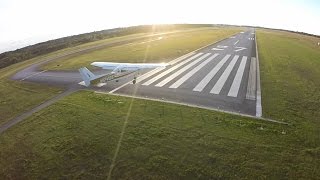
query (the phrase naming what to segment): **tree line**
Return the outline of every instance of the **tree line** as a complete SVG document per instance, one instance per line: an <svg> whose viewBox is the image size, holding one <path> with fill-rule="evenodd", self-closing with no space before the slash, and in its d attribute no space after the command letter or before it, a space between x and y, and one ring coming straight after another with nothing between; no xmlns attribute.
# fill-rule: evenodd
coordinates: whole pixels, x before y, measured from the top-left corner
<svg viewBox="0 0 320 180"><path fill-rule="evenodd" d="M178 30L188 28L213 26L209 24L174 24L172 25L144 25L128 27L110 29L70 36L44 42L32 45L12 51L6 52L0 54L0 69L16 63L24 61L33 58L37 56L47 54L59 50L70 47L72 47L86 43L100 40L115 37L139 33L162 32L174 30Z"/></svg>

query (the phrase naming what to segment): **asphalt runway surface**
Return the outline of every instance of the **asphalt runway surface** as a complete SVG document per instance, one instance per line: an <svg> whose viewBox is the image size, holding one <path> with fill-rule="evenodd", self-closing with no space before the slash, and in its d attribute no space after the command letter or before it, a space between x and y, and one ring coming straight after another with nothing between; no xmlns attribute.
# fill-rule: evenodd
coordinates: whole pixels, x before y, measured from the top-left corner
<svg viewBox="0 0 320 180"><path fill-rule="evenodd" d="M256 44L254 30L250 29L196 51L190 53L171 61L167 67L141 71L136 84L132 84L134 73L120 79L109 81L106 86L100 87L88 87L91 89L98 91L155 99L165 100L184 104L188 104L244 114L256 116L258 114L260 103L257 99L259 99L258 86L260 87L259 70L256 53ZM11 79L22 81L28 81L53 85L72 88L85 89L85 87L78 84L82 79L77 71L72 72L62 71L39 71L37 67L47 62L43 62L31 66L15 74ZM104 70L94 71L95 74L103 74L109 72Z"/></svg>

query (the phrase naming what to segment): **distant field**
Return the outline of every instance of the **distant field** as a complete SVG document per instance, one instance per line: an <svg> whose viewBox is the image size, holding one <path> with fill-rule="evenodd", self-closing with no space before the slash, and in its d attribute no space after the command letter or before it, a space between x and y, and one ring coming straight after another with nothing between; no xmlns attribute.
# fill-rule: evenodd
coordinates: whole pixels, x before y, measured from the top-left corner
<svg viewBox="0 0 320 180"><path fill-rule="evenodd" d="M302 135L296 132L296 127L269 123L248 118L211 111L172 104L105 95L101 95L85 91L73 94L29 118L0 136L0 179L55 179L63 177L67 179L79 178L88 179L106 179L126 116L128 118L118 156L112 174L113 179L207 179L224 178L257 179L261 178L274 179L312 179L320 176L318 169L319 165L319 149L307 147L296 139L304 139Z"/></svg>
<svg viewBox="0 0 320 180"><path fill-rule="evenodd" d="M201 47L214 42L225 38L240 31L240 28L203 28L196 31L189 31L168 35L164 35L160 38L151 38L147 40L127 44L110 48L106 48L99 50L93 51L82 55L76 56L69 58L62 59L58 61L52 62L44 66L43 69L58 70L72 70L77 69L84 66L90 66L90 63L94 61L101 61L124 62L165 62L174 58L182 55Z"/></svg>

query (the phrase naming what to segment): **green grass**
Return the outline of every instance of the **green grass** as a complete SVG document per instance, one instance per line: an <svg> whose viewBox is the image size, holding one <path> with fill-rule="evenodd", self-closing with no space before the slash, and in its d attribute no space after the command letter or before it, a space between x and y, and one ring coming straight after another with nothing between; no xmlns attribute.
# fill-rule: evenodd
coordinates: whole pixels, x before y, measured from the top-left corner
<svg viewBox="0 0 320 180"><path fill-rule="evenodd" d="M297 130L306 138L300 139L301 143L319 148L320 144L320 68L320 47L316 45L320 38L311 37L297 34L277 31L269 31L259 30L257 33L261 74L262 98L263 116L281 120L297 125Z"/></svg>
<svg viewBox="0 0 320 180"><path fill-rule="evenodd" d="M40 57L34 58L30 60L15 64L5 68L0 69L0 126L8 121L24 112L29 110L43 102L49 99L55 95L61 92L61 89L59 88L43 85L33 83L25 82L14 81L9 79L13 74L22 69L34 63L42 60L42 58L47 56L42 56Z"/></svg>
<svg viewBox="0 0 320 180"><path fill-rule="evenodd" d="M110 48L106 48L99 50L94 51L81 55L75 56L71 58L67 58L57 61L49 63L43 67L43 69L66 70L72 70L77 69L84 66L89 66L91 62L96 61L104 61L127 62L165 62L194 50L201 47L214 42L225 38L240 31L240 28L203 28L196 31L181 31L183 32L167 35L163 35L161 39L154 38L150 38L150 40L145 40L137 42L114 47Z"/></svg>
<svg viewBox="0 0 320 180"><path fill-rule="evenodd" d="M49 99L59 92L58 88L49 87L42 85L30 83L23 83L6 80L0 80L0 98L1 96L0 103L0 127L4 123L26 111Z"/></svg>
<svg viewBox="0 0 320 180"><path fill-rule="evenodd" d="M86 179L106 179L125 119L129 113L127 124L118 156L112 174L113 179L213 179L217 178L240 179L300 179L315 179L320 176L319 169L319 157L320 149L308 147L296 140L302 138L294 126L280 125L218 112L178 105L106 95L96 94L92 92L82 91L69 96L29 118L0 136L0 179L56 179L60 178L71 179L77 178Z"/></svg>

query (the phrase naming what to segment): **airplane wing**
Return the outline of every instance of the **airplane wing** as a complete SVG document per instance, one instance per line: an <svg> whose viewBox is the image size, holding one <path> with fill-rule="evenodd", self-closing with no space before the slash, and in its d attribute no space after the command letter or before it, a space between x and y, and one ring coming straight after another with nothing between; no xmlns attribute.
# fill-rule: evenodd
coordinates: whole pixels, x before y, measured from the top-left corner
<svg viewBox="0 0 320 180"><path fill-rule="evenodd" d="M100 67L107 70L112 70L112 72L106 74L100 75L99 76L95 75L85 67L79 69L80 74L83 80L80 84L88 87L91 84L102 84L100 83L106 84L105 82L109 79L111 79L118 74L121 74L122 71L136 71L142 69L164 67L168 65L165 63L124 63L104 62L94 62L90 64L97 67Z"/></svg>
<svg viewBox="0 0 320 180"><path fill-rule="evenodd" d="M141 69L155 68L160 67L164 67L168 65L165 63L124 63L106 62L94 62L90 64L93 66L100 67L107 70L111 70L115 71L118 70L133 71Z"/></svg>

